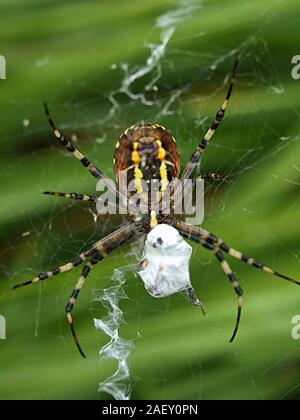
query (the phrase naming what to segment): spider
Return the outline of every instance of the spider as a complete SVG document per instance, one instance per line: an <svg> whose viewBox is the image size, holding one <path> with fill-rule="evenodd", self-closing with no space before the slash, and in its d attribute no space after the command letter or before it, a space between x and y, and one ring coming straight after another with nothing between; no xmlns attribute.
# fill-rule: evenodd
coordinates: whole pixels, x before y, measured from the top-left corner
<svg viewBox="0 0 300 420"><path fill-rule="evenodd" d="M147 234L159 224L164 224L174 227L182 237L195 242L213 253L217 259L237 295L238 303L235 325L230 342L235 339L240 323L243 298L243 291L224 256L225 253L251 266L296 284L300 285L299 282L268 267L264 264L227 245L221 238L206 230L176 219L174 213L174 204L177 198L173 190L172 203L169 214L158 211L149 210L148 214L142 214L138 211L128 213L128 223L102 239L96 242L86 250L78 255L74 260L47 272L43 272L30 280L15 286L17 288L34 283L40 282L84 264L81 275L72 292L65 309L68 322L70 326L74 341L81 355L86 357L79 343L73 322L72 312L79 294L93 266L102 260L119 247L138 236ZM216 114L210 127L202 139L180 176L180 159L176 141L172 136L163 126L156 124L137 124L126 129L117 142L114 157L114 168L117 179L120 183L122 173L126 172L128 183L133 180L136 192L142 197L144 193L142 180L154 180L159 181L158 193L162 195L169 183L176 178L184 183L189 178L200 161L204 152L223 119L235 83L238 60L235 61L230 82L224 102ZM44 104L45 112L55 137L60 144L77 159L96 179L101 180L104 185L121 199L121 195L110 179L78 150L71 142L55 125L46 104ZM45 192L45 194L78 200L96 202L99 197L75 193ZM203 310L203 306L192 288L186 291L191 303L199 307ZM222 178L215 174L210 174L206 178L217 179Z"/></svg>

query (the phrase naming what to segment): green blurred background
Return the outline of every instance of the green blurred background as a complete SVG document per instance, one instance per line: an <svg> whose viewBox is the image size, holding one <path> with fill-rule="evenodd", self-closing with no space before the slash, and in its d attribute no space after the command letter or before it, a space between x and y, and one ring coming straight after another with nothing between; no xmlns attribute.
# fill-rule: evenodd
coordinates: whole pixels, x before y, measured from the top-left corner
<svg viewBox="0 0 300 420"><path fill-rule="evenodd" d="M300 82L291 78L291 58L299 52L299 2L295 0L250 2L205 0L201 1L149 0L80 1L2 0L0 7L0 52L7 60L7 80L0 80L1 174L0 241L1 253L0 314L7 318L7 339L0 341L0 399L88 399L111 398L98 390L98 384L114 372L117 362L99 360L99 349L110 340L94 328L93 319L107 317L107 309L95 299L100 289L111 287L114 269L138 263L138 245L124 247L95 268L79 299L74 315L81 343L89 358L82 360L75 347L65 320L64 306L80 273L78 269L38 285L12 291L13 285L70 260L79 252L123 222L116 217L100 217L94 221L95 209L92 205L44 196L42 190L95 193L95 181L54 142L42 109L42 101L47 100L57 123L98 166L113 176L111 160L116 139L127 126L144 119L166 125L178 140L183 164L187 161L222 100L236 53L242 56L237 83L226 118L205 155L203 170L223 173L227 177L222 183L207 185L205 227L223 238L230 244L288 275L300 279L299 241L300 179ZM235 261L230 262L245 291L245 303L240 332L234 345L228 343L235 319L236 299L220 267L207 251L195 246L191 268L192 282L210 314L206 320L180 295L157 300L147 294L140 279L129 269L124 270L126 299L120 301L125 321L120 330L120 336L135 343L130 359L132 399L300 399L300 342L291 338L292 317L300 313L300 288ZM126 95L126 80L145 69L144 76L132 82Z"/></svg>

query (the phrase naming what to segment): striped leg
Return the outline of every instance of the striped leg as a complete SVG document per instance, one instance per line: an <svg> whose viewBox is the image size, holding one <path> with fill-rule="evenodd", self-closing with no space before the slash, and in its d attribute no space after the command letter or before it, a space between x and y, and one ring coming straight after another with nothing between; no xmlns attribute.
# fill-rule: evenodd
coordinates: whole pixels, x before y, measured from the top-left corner
<svg viewBox="0 0 300 420"><path fill-rule="evenodd" d="M18 284L13 287L13 289L15 289L42 281L43 281L49 278L57 275L64 272L69 271L78 266L86 259L84 253L83 253L79 255L77 259L73 261L58 267L52 270L45 272L40 273L39 275L28 281Z"/></svg>
<svg viewBox="0 0 300 420"><path fill-rule="evenodd" d="M224 102L219 110L216 114L214 119L209 129L206 133L198 147L190 159L190 160L185 168L181 177L181 180L188 179L194 170L196 166L199 162L205 150L224 117L233 88L235 83L236 73L238 62L236 59L232 73L231 80Z"/></svg>
<svg viewBox="0 0 300 420"><path fill-rule="evenodd" d="M100 170L87 159L59 130L55 125L51 117L47 104L45 102L44 106L46 115L50 125L52 127L53 133L56 138L59 142L61 144L77 159L81 162L84 167L96 178L102 181L104 185L116 194L117 193L113 182L109 178L105 176L101 170Z"/></svg>
<svg viewBox="0 0 300 420"><path fill-rule="evenodd" d="M249 257L243 254L239 251L226 245L220 238L218 242L219 247L225 252L229 254L231 256L241 261L246 263L252 267L262 270L267 273L272 274L283 279L295 284L300 285L300 282L289 277L276 271L251 257Z"/></svg>
<svg viewBox="0 0 300 420"><path fill-rule="evenodd" d="M76 201L83 201L94 202L102 206L103 207L99 207L107 210L106 211L110 214L115 214L115 212L119 209L119 205L116 203L112 203L107 199L104 200L101 196L72 193L53 192L45 191L44 194L57 197L69 198L72 199Z"/></svg>
<svg viewBox="0 0 300 420"><path fill-rule="evenodd" d="M210 172L210 173L202 175L198 177L197 176L197 180L212 181L220 181L225 179L225 176L217 173Z"/></svg>
<svg viewBox="0 0 300 420"><path fill-rule="evenodd" d="M84 265L81 275L73 291L65 308L67 317L67 320L70 326L73 338L76 345L82 357L86 358L86 357L79 343L79 342L75 329L72 316L71 313L73 309L74 305L79 294L81 289L83 286L89 273L90 273L92 267L91 262L88 262L88 263Z"/></svg>
<svg viewBox="0 0 300 420"><path fill-rule="evenodd" d="M71 193L53 192L45 191L44 194L57 197L62 197L71 199L76 200L83 201L87 201L96 202L98 198L98 196L84 195L86 194Z"/></svg>
<svg viewBox="0 0 300 420"><path fill-rule="evenodd" d="M223 251L227 253L231 256L241 261L246 263L252 267L262 270L267 273L272 274L283 279L295 284L300 285L300 282L289 277L276 271L251 257L249 257L237 250L228 246L224 241L206 230L178 221L174 221L173 226L185 237L194 241L202 244L203 241L213 245Z"/></svg>
<svg viewBox="0 0 300 420"><path fill-rule="evenodd" d="M53 270L41 273L37 276L30 280L23 283L17 284L12 288L15 289L45 280L49 278L57 275L64 272L69 271L78 266L84 261L100 250L104 252L105 248L109 250L111 245L110 242L114 243L123 244L122 240L127 240L133 236L133 230L130 224L119 229L101 240L98 241L94 244L88 249L80 254L74 261L58 267Z"/></svg>
<svg viewBox="0 0 300 420"><path fill-rule="evenodd" d="M295 284L300 285L300 282L295 280L272 269L250 257L248 257L233 248L228 247L222 240L206 230L175 220L172 224L180 233L184 237L200 244L207 249L213 252L219 261L224 271L238 296L238 309L236 322L233 334L230 343L234 340L238 331L241 317L243 292L236 279L229 265L225 259L222 250L231 256L240 260L255 268L257 268Z"/></svg>
<svg viewBox="0 0 300 420"><path fill-rule="evenodd" d="M213 252L219 261L222 268L232 285L235 291L238 296L238 305L237 316L235 326L230 342L231 343L233 342L237 334L240 323L241 317L242 306L243 292L236 279L229 265L225 259L222 253L215 245L210 243L203 239L198 238L197 242L207 249ZM179 230L181 234L185 235L185 233ZM203 315L206 315L205 311ZM203 306L200 301L201 305ZM192 300L191 301L193 304ZM199 305L198 306L202 307Z"/></svg>
<svg viewBox="0 0 300 420"><path fill-rule="evenodd" d="M134 233L132 229L129 231L125 231L121 234L115 235L114 239L110 238L108 241L108 237L103 240L99 242L96 248L93 252L90 251L91 256L90 260L83 268L82 273L75 287L65 308L67 316L67 320L70 326L74 341L80 353L84 358L86 357L80 346L78 338L74 327L72 315L73 308L80 291L84 284L89 273L90 273L92 266L96 264L103 259L114 250L118 248L132 237Z"/></svg>
<svg viewBox="0 0 300 420"><path fill-rule="evenodd" d="M207 314L204 307L203 303L199 300L195 293L194 289L192 288L190 288L186 290L186 293L189 299L191 304L200 308L204 316L207 316Z"/></svg>
<svg viewBox="0 0 300 420"><path fill-rule="evenodd" d="M223 254L222 253L219 249L215 248L214 251L213 251L219 261L222 268L232 285L238 297L238 308L236 322L232 337L231 336L230 343L232 343L233 342L237 334L240 323L242 307L243 299L243 291L239 285L229 265L225 259Z"/></svg>

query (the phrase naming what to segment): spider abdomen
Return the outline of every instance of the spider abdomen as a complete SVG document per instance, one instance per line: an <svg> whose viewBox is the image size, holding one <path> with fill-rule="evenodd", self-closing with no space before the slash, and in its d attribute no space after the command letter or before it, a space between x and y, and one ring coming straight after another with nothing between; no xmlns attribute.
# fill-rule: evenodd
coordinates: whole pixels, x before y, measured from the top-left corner
<svg viewBox="0 0 300 420"><path fill-rule="evenodd" d="M145 184L157 185L157 190L163 191L172 180L179 177L180 165L180 158L175 139L165 128L157 124L140 124L129 127L121 136L116 146L114 157L114 167L117 180L120 184L122 179L126 178L127 185L134 181L136 192L145 193Z"/></svg>

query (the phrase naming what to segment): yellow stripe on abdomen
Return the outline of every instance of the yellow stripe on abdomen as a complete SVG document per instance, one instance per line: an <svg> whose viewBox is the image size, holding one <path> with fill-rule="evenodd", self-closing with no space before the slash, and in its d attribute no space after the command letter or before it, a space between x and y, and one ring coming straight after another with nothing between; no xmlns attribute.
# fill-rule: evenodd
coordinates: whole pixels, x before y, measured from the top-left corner
<svg viewBox="0 0 300 420"><path fill-rule="evenodd" d="M137 192L142 194L143 192L142 180L143 178L143 173L137 164L136 166L135 164L134 173L135 184L136 190Z"/></svg>
<svg viewBox="0 0 300 420"><path fill-rule="evenodd" d="M165 161L164 159L161 163L160 169L161 185L161 190L162 192L166 191L168 184L169 184L167 170L167 166Z"/></svg>

